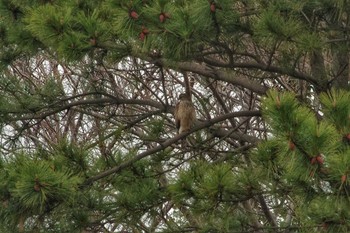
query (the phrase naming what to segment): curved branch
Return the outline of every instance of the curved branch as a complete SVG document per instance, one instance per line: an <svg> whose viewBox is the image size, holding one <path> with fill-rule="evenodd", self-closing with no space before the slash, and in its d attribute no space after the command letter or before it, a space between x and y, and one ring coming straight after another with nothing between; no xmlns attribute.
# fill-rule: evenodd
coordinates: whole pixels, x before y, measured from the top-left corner
<svg viewBox="0 0 350 233"><path fill-rule="evenodd" d="M175 64L183 70L190 71L204 76L213 78L214 79L224 81L234 85L240 86L244 88L248 89L259 94L264 94L267 92L268 88L267 88L256 81L248 78L240 77L237 76L231 72L227 70L212 69L210 67L193 62L182 62L180 63Z"/></svg>
<svg viewBox="0 0 350 233"><path fill-rule="evenodd" d="M220 61L214 59L204 58L203 61L209 65L212 66L217 67L228 68L232 69L235 68L256 69L273 73L277 73L283 75L287 75L294 78L310 82L310 83L315 84L317 85L318 81L319 80L315 79L311 76L305 73L297 71L293 69L287 69L272 65L270 63L266 64L265 64L256 58L253 59L257 61L255 62L248 62L224 63Z"/></svg>
<svg viewBox="0 0 350 233"><path fill-rule="evenodd" d="M156 60L149 58L141 58L152 63L157 64L171 68L175 70L188 71L218 80L224 81L234 85L240 86L244 88L248 89L259 94L266 94L268 88L262 85L258 82L254 80L247 78L242 77L238 77L231 72L228 71L216 70L206 65L194 62L171 62L164 59L156 59Z"/></svg>
<svg viewBox="0 0 350 233"><path fill-rule="evenodd" d="M268 88L262 85L255 80L243 77L237 77L234 73L227 70L211 68L210 66L202 64L195 62L169 62L164 59L159 59L155 61L149 60L151 62L161 64L170 67L174 69L179 69L185 71L189 71L195 73L218 80L224 81L234 85L237 85L250 90L259 94L266 94ZM268 65L256 62L242 62L240 63L225 64L223 65L232 70L232 69L237 68L252 69L256 69L273 73L277 73L282 75L286 75L300 80L304 80L319 87L319 81L313 77L305 73L300 72L292 69L287 69L271 65ZM205 60L209 65L211 64L215 67L221 67L222 63L218 63L214 60Z"/></svg>

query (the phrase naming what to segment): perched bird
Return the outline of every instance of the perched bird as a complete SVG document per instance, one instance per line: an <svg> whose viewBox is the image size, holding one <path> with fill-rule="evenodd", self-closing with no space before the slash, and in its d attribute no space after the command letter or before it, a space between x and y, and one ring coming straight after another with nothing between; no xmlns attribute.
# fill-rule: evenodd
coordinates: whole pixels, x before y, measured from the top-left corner
<svg viewBox="0 0 350 233"><path fill-rule="evenodd" d="M196 118L195 109L193 104L189 95L183 93L179 95L179 101L176 105L175 110L175 124L179 134L186 131L189 131L191 127L194 123Z"/></svg>

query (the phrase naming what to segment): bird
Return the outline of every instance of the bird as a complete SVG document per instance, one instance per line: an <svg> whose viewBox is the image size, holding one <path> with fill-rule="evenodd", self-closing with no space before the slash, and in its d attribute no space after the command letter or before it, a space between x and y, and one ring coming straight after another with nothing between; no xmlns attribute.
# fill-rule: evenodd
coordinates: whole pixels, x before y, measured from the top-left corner
<svg viewBox="0 0 350 233"><path fill-rule="evenodd" d="M183 132L189 131L194 123L196 118L195 108L191 100L190 94L182 93L178 96L179 100L177 104L176 104L174 116L175 116L175 122L179 135Z"/></svg>

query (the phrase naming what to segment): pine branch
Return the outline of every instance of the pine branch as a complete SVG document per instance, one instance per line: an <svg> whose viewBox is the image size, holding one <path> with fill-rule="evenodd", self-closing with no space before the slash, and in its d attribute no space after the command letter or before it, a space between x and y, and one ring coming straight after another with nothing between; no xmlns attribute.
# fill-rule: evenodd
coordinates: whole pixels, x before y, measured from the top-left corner
<svg viewBox="0 0 350 233"><path fill-rule="evenodd" d="M205 65L200 64L196 62L170 62L164 59L159 59L155 60L151 59L148 59L151 63L160 64L164 66L170 67L174 69L179 69L184 71L188 71L208 77L218 80L224 81L234 85L237 85L250 90L259 94L266 94L268 89L257 81L247 78L239 77L234 75L228 71L222 71L218 69L217 70ZM248 66L243 68L249 68ZM236 66L239 67L239 64Z"/></svg>

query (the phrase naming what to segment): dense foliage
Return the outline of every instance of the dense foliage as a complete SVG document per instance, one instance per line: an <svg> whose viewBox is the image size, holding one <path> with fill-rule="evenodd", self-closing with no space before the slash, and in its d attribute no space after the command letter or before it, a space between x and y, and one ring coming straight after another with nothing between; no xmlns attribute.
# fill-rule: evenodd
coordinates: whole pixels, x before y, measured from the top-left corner
<svg viewBox="0 0 350 233"><path fill-rule="evenodd" d="M0 0L0 232L285 232L346 232L350 230L349 199L350 152L349 59L349 2L341 0L274 1L256 0L99 0ZM178 95L190 89L196 110L197 122L189 132L177 134L173 114Z"/></svg>

